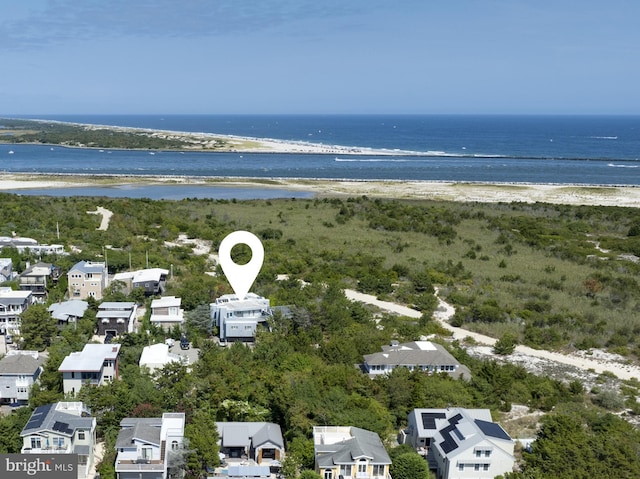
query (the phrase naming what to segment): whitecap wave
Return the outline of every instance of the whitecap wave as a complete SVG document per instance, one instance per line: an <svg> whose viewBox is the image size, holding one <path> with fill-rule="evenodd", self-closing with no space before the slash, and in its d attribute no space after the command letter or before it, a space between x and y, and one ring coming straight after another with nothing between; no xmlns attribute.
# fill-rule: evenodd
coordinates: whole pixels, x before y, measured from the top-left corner
<svg viewBox="0 0 640 479"><path fill-rule="evenodd" d="M628 165L620 164L608 163L607 167L608 166L610 167L623 168L638 168L640 165Z"/></svg>

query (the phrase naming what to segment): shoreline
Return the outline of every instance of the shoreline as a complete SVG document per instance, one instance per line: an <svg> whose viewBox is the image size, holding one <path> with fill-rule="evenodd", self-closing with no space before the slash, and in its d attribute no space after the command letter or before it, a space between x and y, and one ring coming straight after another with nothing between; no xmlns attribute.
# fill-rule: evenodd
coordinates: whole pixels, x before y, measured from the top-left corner
<svg viewBox="0 0 640 479"><path fill-rule="evenodd" d="M603 206L640 207L640 188L635 186L586 185L511 183L491 183L435 181L379 180L342 180L287 178L207 177L152 175L106 175L15 173L0 172L0 190L10 193L15 190L99 186L107 187L137 184L146 186L159 185L194 185L228 187L265 188L276 188L310 192L316 196L366 196L379 198L415 200L424 199L463 202L494 203L509 203L516 202L533 203L537 202L557 204Z"/></svg>

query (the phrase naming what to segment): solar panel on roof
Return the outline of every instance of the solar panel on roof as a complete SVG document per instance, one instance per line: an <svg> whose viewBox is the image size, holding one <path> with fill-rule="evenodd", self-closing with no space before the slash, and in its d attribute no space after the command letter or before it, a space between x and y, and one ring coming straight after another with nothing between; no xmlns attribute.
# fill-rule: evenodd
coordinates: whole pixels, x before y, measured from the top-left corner
<svg viewBox="0 0 640 479"><path fill-rule="evenodd" d="M449 423L452 424L456 424L462 419L462 415L459 413L458 413L449 420Z"/></svg>
<svg viewBox="0 0 640 479"><path fill-rule="evenodd" d="M478 419L476 419L475 422L476 424L485 435L497 438L506 440L510 440L510 437L499 424Z"/></svg>
<svg viewBox="0 0 640 479"><path fill-rule="evenodd" d="M25 427L27 430L41 427L53 404L47 404L49 405L40 406L35 409L30 419Z"/></svg>
<svg viewBox="0 0 640 479"><path fill-rule="evenodd" d="M453 431L458 438L460 440L464 440L464 436L462 434L459 430L458 428L454 428Z"/></svg>
<svg viewBox="0 0 640 479"><path fill-rule="evenodd" d="M436 419L446 419L446 415L443 413L422 413L421 416L424 429L436 429Z"/></svg>
<svg viewBox="0 0 640 479"><path fill-rule="evenodd" d="M440 432L444 440L440 444L440 446L445 453L448 453L456 449L458 445L455 441L451 435L452 431L457 430L455 425L451 425L442 429Z"/></svg>

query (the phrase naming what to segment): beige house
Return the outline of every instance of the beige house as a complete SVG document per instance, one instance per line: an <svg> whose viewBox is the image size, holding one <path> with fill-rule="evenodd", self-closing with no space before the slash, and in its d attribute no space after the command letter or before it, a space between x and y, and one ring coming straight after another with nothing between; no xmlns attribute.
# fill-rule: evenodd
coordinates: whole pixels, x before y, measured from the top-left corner
<svg viewBox="0 0 640 479"><path fill-rule="evenodd" d="M181 299L174 296L166 296L158 299L154 299L151 304L151 312L150 323L160 327L167 331L171 330L176 325L181 326L184 322L184 311L181 307Z"/></svg>
<svg viewBox="0 0 640 479"><path fill-rule="evenodd" d="M82 402L60 402L36 407L21 433L23 440L22 454L78 454L77 479L87 478L94 462L94 448L96 441L96 419L92 417Z"/></svg>
<svg viewBox="0 0 640 479"><path fill-rule="evenodd" d="M74 265L67 274L68 278L68 291L70 299L84 299L91 297L97 300L101 300L103 296L103 291L106 287L108 283L108 273L106 263L100 262L80 261Z"/></svg>
<svg viewBox="0 0 640 479"><path fill-rule="evenodd" d="M331 426L314 426L313 431L315 462L315 471L320 474L323 479L392 479L389 471L391 460L377 433L355 427Z"/></svg>

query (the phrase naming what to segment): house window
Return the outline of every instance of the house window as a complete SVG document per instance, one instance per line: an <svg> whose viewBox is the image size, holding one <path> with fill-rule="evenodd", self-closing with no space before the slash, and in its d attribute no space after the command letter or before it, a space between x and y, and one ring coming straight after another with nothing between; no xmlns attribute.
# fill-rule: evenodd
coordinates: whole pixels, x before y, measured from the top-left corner
<svg viewBox="0 0 640 479"><path fill-rule="evenodd" d="M147 447L143 447L141 450L141 457L144 459L151 459L152 451L152 449Z"/></svg>
<svg viewBox="0 0 640 479"><path fill-rule="evenodd" d="M78 434L78 439L81 440L85 440L85 431L79 431Z"/></svg>
<svg viewBox="0 0 640 479"><path fill-rule="evenodd" d="M464 464L459 464L458 466L458 470L460 471L464 471Z"/></svg>
<svg viewBox="0 0 640 479"><path fill-rule="evenodd" d="M376 476L385 477L385 465L374 465L373 468L373 475Z"/></svg>
<svg viewBox="0 0 640 479"><path fill-rule="evenodd" d="M483 464L483 469L484 471L488 471L489 469L489 464Z"/></svg>
<svg viewBox="0 0 640 479"><path fill-rule="evenodd" d="M31 440L31 448L34 449L40 449L41 447L41 438L39 437L32 437Z"/></svg>
<svg viewBox="0 0 640 479"><path fill-rule="evenodd" d="M367 470L367 465L366 461L362 460L360 460L358 464L358 473L361 474L366 474Z"/></svg>
<svg viewBox="0 0 640 479"><path fill-rule="evenodd" d="M176 450L178 449L178 445L179 445L177 440L173 440L171 444L171 448L172 450Z"/></svg>
<svg viewBox="0 0 640 479"><path fill-rule="evenodd" d="M64 449L65 445L65 443L64 438L60 437L54 437L53 440L53 444L56 448L60 449Z"/></svg>
<svg viewBox="0 0 640 479"><path fill-rule="evenodd" d="M352 475L351 470L352 469L351 465L341 465L339 474L342 476L346 477L350 477Z"/></svg>
<svg viewBox="0 0 640 479"><path fill-rule="evenodd" d="M324 472L323 479L333 479L332 469L325 469Z"/></svg>
<svg viewBox="0 0 640 479"><path fill-rule="evenodd" d="M485 457L490 457L491 453L491 451L489 450L485 450L484 453Z"/></svg>
<svg viewBox="0 0 640 479"><path fill-rule="evenodd" d="M480 469L480 464L474 464L474 471L479 471Z"/></svg>

